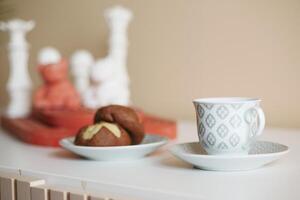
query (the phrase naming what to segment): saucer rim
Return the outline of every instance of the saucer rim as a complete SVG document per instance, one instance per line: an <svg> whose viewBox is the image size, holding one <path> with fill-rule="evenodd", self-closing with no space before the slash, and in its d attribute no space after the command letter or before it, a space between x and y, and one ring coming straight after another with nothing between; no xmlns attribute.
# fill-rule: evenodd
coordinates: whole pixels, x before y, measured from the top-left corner
<svg viewBox="0 0 300 200"><path fill-rule="evenodd" d="M207 159L217 159L215 158L222 159L230 159L235 158L240 159L244 158L263 157L273 156L277 155L279 156L287 153L290 151L290 147L286 145L275 142L262 140L255 141L257 142L266 142L275 144L283 146L286 149L282 151L269 153L255 154L237 155L217 155L199 154L189 153L183 152L179 152L176 150L175 149L176 146L187 144L199 143L199 141L189 142L180 143L172 145L168 150L171 153L176 156L179 155L181 155L191 157L199 157Z"/></svg>
<svg viewBox="0 0 300 200"><path fill-rule="evenodd" d="M151 134L147 133L146 135L145 133L145 137L150 135L151 137L155 137L159 138L159 141L147 143L145 144L130 145L118 146L108 146L104 147L96 146L84 146L76 145L73 143L75 138L75 136L72 136L64 138L59 141L59 145L64 148L66 148L66 146L70 147L74 146L72 147L80 149L97 150L104 150L102 151L108 150L106 151L113 150L119 150L126 149L126 150L130 149L134 149L146 147L163 145L168 144L166 143L170 140L166 137L155 134Z"/></svg>

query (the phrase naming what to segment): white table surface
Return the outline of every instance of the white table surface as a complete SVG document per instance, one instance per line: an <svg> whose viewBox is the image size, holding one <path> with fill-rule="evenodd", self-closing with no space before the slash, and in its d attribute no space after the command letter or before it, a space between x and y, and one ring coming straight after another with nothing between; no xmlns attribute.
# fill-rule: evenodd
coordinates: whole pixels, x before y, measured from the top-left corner
<svg viewBox="0 0 300 200"><path fill-rule="evenodd" d="M249 199L253 200L264 199L280 200L285 199L294 200L300 200L300 130L294 129L274 129L267 129L259 139L282 143L289 146L291 150L287 155L277 162L256 170L237 172L219 172L198 170L171 155L167 150L168 145L148 157L139 160L127 162L104 162L85 160L71 153L59 148L47 148L25 144L19 141L7 134L2 130L0 132L0 167L18 169L47 174L59 175L97 182L105 183L135 190L146 191L144 199L149 198L149 193L153 198L157 194L168 194L179 197L178 199ZM179 135L177 140L171 143L179 143L197 140L196 127L195 123L189 122L180 122L178 130ZM166 199L168 195L164 197L157 195L155 199Z"/></svg>

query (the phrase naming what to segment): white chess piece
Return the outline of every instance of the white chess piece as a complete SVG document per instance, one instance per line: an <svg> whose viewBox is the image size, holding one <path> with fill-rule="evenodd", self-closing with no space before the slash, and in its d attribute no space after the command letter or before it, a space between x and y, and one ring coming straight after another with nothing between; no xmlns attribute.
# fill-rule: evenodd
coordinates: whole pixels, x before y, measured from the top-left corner
<svg viewBox="0 0 300 200"><path fill-rule="evenodd" d="M55 64L60 62L62 58L58 50L52 47L45 47L41 49L38 54L38 63L41 65Z"/></svg>
<svg viewBox="0 0 300 200"><path fill-rule="evenodd" d="M87 107L92 108L96 108L112 104L125 105L129 105L130 101L129 78L126 66L127 54L128 43L127 34L127 28L130 21L132 17L132 13L128 9L118 6L113 8L109 9L105 12L105 17L109 27L110 31L109 45L109 49L108 56L102 59L97 60L95 64L91 68L91 79L92 83L91 85L84 95L83 104Z"/></svg>
<svg viewBox="0 0 300 200"><path fill-rule="evenodd" d="M70 61L71 67L71 72L74 78L75 87L81 96L82 99L85 92L89 87L90 85L90 73L91 67L94 63L94 59L90 52L89 52L85 50L79 50L72 54Z"/></svg>
<svg viewBox="0 0 300 200"><path fill-rule="evenodd" d="M11 118L17 118L26 117L30 113L31 107L31 95L32 83L29 75L28 68L28 59L29 55L28 52L29 46L27 42L25 37L27 32L31 31L34 28L35 24L33 21L26 21L18 19L14 19L7 22L0 22L0 30L4 31L8 31L10 36L10 40L8 45L10 70L9 77L7 84L7 89L10 99L9 104L7 110L7 116Z"/></svg>

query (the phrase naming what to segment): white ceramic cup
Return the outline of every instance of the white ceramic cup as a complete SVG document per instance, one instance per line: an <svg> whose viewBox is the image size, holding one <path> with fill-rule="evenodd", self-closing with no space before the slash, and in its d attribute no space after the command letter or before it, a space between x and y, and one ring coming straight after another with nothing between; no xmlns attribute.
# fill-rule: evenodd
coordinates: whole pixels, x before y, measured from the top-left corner
<svg viewBox="0 0 300 200"><path fill-rule="evenodd" d="M261 99L251 98L232 97L228 98L209 98L195 99L193 102L196 110L198 134L200 143L209 155L218 155L222 154L231 155L241 155L248 154L250 144L256 137L262 133L265 125L265 117L263 112L259 105Z"/></svg>

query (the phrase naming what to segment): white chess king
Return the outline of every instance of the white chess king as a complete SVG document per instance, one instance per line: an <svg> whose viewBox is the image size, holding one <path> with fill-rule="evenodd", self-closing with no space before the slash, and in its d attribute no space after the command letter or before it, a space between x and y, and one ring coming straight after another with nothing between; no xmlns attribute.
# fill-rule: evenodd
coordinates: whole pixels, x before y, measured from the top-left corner
<svg viewBox="0 0 300 200"><path fill-rule="evenodd" d="M130 105L130 100L129 79L126 66L127 52L128 43L127 34L127 28L129 23L132 18L132 14L130 10L119 6L107 10L105 13L105 17L110 31L109 45L109 49L107 57L98 60L92 65L91 70L90 77L92 84L84 94L83 103L86 107L92 108L96 108L104 106L111 104L126 105Z"/></svg>
<svg viewBox="0 0 300 200"><path fill-rule="evenodd" d="M7 110L7 116L11 118L15 118L26 117L30 113L31 105L31 93L32 83L28 71L28 56L29 58L28 50L29 46L25 39L26 33L30 31L34 28L35 24L33 21L26 21L18 19L14 19L7 22L0 22L0 30L4 31L8 31L10 36L10 40L8 45L10 70L9 77L7 85L7 89L10 99L10 101Z"/></svg>
<svg viewBox="0 0 300 200"><path fill-rule="evenodd" d="M71 72L74 78L75 87L79 93L81 97L82 98L83 98L85 91L89 88L90 84L90 73L91 67L94 63L94 59L90 52L89 52L85 50L78 50L71 56L70 61L71 68Z"/></svg>

